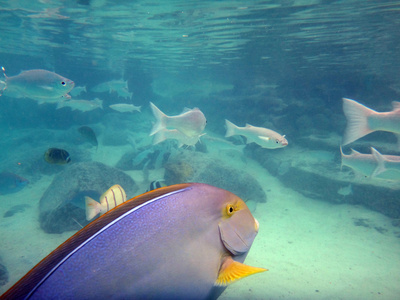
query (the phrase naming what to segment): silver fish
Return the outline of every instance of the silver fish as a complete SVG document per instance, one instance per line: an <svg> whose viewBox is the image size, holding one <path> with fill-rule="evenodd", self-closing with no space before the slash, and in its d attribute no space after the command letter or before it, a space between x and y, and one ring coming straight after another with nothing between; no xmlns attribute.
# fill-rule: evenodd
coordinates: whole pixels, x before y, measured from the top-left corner
<svg viewBox="0 0 400 300"><path fill-rule="evenodd" d="M49 102L62 99L63 98L70 98L68 92L72 90L74 86L74 82L71 80L52 72L46 70L36 69L21 72L19 75L8 77L4 80L3 94L10 97L19 98L29 98L43 102Z"/></svg>
<svg viewBox="0 0 400 300"><path fill-rule="evenodd" d="M278 133L272 130L260 127L256 127L248 124L244 127L239 127L227 120L225 120L226 124L227 131L225 137L229 137L235 135L241 135L247 138L247 143L251 143L253 142L259 145L264 148L271 149L281 148L288 145L288 141L286 140L285 135L281 135Z"/></svg>

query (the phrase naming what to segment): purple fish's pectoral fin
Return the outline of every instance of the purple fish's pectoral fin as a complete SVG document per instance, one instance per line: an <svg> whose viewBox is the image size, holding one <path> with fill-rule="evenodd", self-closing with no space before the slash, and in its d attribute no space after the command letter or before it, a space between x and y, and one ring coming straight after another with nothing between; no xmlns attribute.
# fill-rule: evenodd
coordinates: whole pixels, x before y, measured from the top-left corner
<svg viewBox="0 0 400 300"><path fill-rule="evenodd" d="M249 266L233 260L229 255L223 262L219 272L218 277L215 283L216 286L226 286L238 280L248 276L266 271L268 271L268 269Z"/></svg>
<svg viewBox="0 0 400 300"><path fill-rule="evenodd" d="M257 232L252 230L251 234L247 234L247 232L242 230L241 226L236 226L230 222L223 221L219 225L220 236L223 243L226 248L230 252L234 255L240 255L245 253L249 251L253 240Z"/></svg>

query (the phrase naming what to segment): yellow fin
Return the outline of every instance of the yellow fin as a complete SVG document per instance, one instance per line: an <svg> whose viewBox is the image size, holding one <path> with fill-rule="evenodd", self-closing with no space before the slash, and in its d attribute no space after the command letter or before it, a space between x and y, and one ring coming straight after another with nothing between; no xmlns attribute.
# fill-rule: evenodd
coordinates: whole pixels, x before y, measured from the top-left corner
<svg viewBox="0 0 400 300"><path fill-rule="evenodd" d="M86 220L89 221L95 217L96 215L100 213L101 209L101 204L98 202L87 196L85 197L86 215Z"/></svg>
<svg viewBox="0 0 400 300"><path fill-rule="evenodd" d="M268 269L249 266L235 261L229 256L224 262L221 268L216 282L215 283L216 286L227 286L233 282L245 277L261 272L268 271Z"/></svg>

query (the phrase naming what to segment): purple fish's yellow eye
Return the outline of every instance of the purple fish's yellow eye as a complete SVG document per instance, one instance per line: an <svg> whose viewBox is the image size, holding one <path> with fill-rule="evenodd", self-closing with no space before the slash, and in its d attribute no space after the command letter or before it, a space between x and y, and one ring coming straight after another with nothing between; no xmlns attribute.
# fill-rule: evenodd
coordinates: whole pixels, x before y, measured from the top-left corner
<svg viewBox="0 0 400 300"><path fill-rule="evenodd" d="M233 214L235 210L234 205L230 204L228 204L226 208L226 212L228 216L234 215Z"/></svg>

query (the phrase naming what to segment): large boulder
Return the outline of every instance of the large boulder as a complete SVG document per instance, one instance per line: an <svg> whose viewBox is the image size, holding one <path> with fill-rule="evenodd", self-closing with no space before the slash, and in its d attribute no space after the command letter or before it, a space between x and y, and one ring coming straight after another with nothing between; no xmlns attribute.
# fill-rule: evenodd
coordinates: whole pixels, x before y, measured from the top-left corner
<svg viewBox="0 0 400 300"><path fill-rule="evenodd" d="M211 157L206 154L199 152L192 152L186 151L172 155L165 166L165 181L167 185L188 182L196 182L209 184L229 191L237 195L247 202L256 202L266 202L266 195L259 183L254 177L242 170L228 166L219 160Z"/></svg>
<svg viewBox="0 0 400 300"><path fill-rule="evenodd" d="M41 198L39 207L40 211L40 223L43 230L49 233L61 233L65 231L81 229L79 225L84 226L88 223L85 216L85 196L89 196L98 201L101 194L113 185L118 184L122 186L126 192L128 199L134 196L138 188L133 179L122 171L116 168L111 167L98 162L83 162L66 166L65 170L55 176L52 182Z"/></svg>

